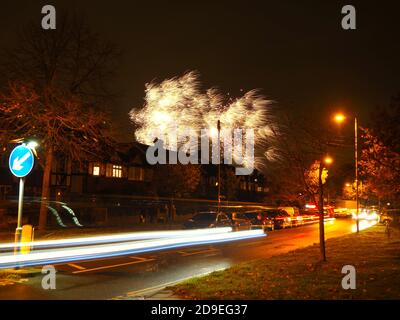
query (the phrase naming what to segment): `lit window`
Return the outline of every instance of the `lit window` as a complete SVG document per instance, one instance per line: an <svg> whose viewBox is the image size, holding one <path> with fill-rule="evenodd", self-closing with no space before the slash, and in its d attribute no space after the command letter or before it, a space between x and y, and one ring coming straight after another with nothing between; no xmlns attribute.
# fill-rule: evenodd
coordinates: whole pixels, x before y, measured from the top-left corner
<svg viewBox="0 0 400 320"><path fill-rule="evenodd" d="M117 165L113 165L112 176L113 177L121 178L122 176L122 166Z"/></svg>
<svg viewBox="0 0 400 320"><path fill-rule="evenodd" d="M100 176L101 172L101 164L97 162L93 162L89 163L89 174L95 176Z"/></svg>
<svg viewBox="0 0 400 320"><path fill-rule="evenodd" d="M122 178L122 167L121 165L107 164L106 167L106 175L107 177Z"/></svg>
<svg viewBox="0 0 400 320"><path fill-rule="evenodd" d="M95 176L99 176L100 174L100 167L98 165L94 165L93 168L93 175Z"/></svg>

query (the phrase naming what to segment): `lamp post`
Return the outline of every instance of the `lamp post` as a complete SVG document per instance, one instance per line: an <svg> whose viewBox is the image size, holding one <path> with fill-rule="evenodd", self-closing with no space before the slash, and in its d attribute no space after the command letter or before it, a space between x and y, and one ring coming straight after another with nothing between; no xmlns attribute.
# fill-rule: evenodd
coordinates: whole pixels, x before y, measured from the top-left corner
<svg viewBox="0 0 400 320"><path fill-rule="evenodd" d="M357 233L359 233L359 189L358 170L358 130L357 117L355 117L354 127L355 135L355 173L356 193L356 219Z"/></svg>
<svg viewBox="0 0 400 320"><path fill-rule="evenodd" d="M218 135L218 213L220 212L221 200L221 159L221 143L220 138L221 126L220 121L219 119L217 123Z"/></svg>
<svg viewBox="0 0 400 320"><path fill-rule="evenodd" d="M357 233L359 233L359 189L358 168L358 124L357 117L355 117L354 120L354 138L355 144L354 142L355 166L355 174L356 194L356 219ZM338 123L340 124L345 121L346 118L344 114L339 113L334 116L334 120Z"/></svg>
<svg viewBox="0 0 400 320"><path fill-rule="evenodd" d="M319 188L319 199L318 203L319 213L319 226L320 246L320 250L321 260L325 262L326 260L325 234L324 229L324 206L323 183L322 178L324 167L324 163L328 165L333 163L333 159L330 157L326 156L324 157L322 156L319 162L318 180Z"/></svg>

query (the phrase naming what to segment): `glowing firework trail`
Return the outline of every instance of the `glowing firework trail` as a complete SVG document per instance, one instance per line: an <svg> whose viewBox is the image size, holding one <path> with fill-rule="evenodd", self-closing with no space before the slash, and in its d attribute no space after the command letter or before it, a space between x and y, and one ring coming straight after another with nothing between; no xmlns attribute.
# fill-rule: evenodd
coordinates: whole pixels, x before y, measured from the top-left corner
<svg viewBox="0 0 400 320"><path fill-rule="evenodd" d="M120 244L98 245L88 246L66 249L41 250L26 254L20 254L16 255L12 254L4 255L0 256L0 268L10 268L18 266L21 267L57 263L62 263L83 260L95 259L133 254L176 248L194 245L200 245L255 238L264 237L265 233L261 230L244 231L201 235L193 237L183 237L131 242Z"/></svg>
<svg viewBox="0 0 400 320"><path fill-rule="evenodd" d="M165 80L160 83L154 83L146 84L145 95L145 105L140 109L132 109L130 116L136 128L135 134L138 141L148 145L152 144L155 138L154 133L158 131L157 137L163 140L167 148L175 151L187 142L187 135L188 129L199 134L201 129L209 129L209 137L216 139L217 121L220 120L222 128L231 130L236 129L253 129L255 133L254 141L257 148L267 149L266 139L272 136L271 122L271 116L268 112L268 107L271 102L259 94L257 90L252 90L246 93L241 97L234 99L227 99L217 89L213 88L206 90L202 90L197 72L191 71L182 76ZM176 145L169 142L166 135L171 132L176 132L178 136L183 138ZM261 159L256 159L256 165ZM235 150L233 154L235 160Z"/></svg>

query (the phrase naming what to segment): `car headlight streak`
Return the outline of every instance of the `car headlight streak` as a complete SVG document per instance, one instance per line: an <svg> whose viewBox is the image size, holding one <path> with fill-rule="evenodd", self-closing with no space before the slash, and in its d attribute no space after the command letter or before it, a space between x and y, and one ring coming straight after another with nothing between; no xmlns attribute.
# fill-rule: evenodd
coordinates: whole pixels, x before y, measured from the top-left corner
<svg viewBox="0 0 400 320"><path fill-rule="evenodd" d="M124 242L135 240L140 240L164 238L188 237L209 234L225 233L233 231L231 227L224 227L223 228L203 229L188 230L160 231L137 232L112 235L85 237L40 241L28 242L21 244L10 243L0 244L0 250L13 249L16 247L28 246L36 248L41 248L64 247L84 245L100 244Z"/></svg>
<svg viewBox="0 0 400 320"><path fill-rule="evenodd" d="M32 266L53 263L62 263L80 260L86 260L117 256L169 249L195 245L199 245L239 240L260 237L264 237L265 233L261 230L256 230L233 232L221 232L218 228L213 230L195 230L190 232L196 232L196 235L177 236L177 237L152 240L147 240L128 242L120 244L97 244L72 248L45 249L34 251L28 254L20 254L16 255L12 254L0 255L0 268L6 268ZM184 233L189 231L180 231ZM223 229L231 229L229 228L220 228Z"/></svg>

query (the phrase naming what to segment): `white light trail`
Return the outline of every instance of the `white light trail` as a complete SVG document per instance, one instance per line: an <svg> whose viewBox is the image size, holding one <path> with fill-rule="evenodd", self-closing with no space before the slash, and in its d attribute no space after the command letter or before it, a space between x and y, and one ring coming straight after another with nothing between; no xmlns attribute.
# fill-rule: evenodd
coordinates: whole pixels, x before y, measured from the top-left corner
<svg viewBox="0 0 400 320"><path fill-rule="evenodd" d="M377 224L378 221L372 221L364 220L360 220L359 223L359 231L367 229ZM357 225L356 224L352 225L352 229L351 227L353 233L357 232Z"/></svg>
<svg viewBox="0 0 400 320"><path fill-rule="evenodd" d="M0 269L5 268L23 267L37 265L60 263L82 260L86 260L125 255L176 248L195 245L217 243L260 237L264 237L265 233L261 230L251 230L249 231L230 232L224 233L205 234L194 236L162 239L130 242L121 244L96 245L66 249L41 250L26 254L17 254L19 255L9 254L0 256Z"/></svg>
<svg viewBox="0 0 400 320"><path fill-rule="evenodd" d="M83 245L100 244L121 242L125 242L135 240L140 240L164 238L186 237L212 234L227 233L232 231L232 228L228 227L221 228L212 228L206 229L184 230L156 231L127 233L112 235L85 237L51 240L38 241L21 243L17 244L11 243L0 244L0 250L9 249L13 249L16 247L30 247L39 248L48 247L46 248L55 247L63 247Z"/></svg>

